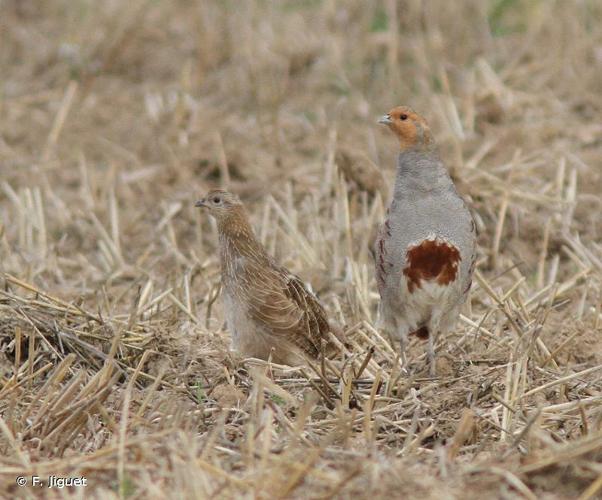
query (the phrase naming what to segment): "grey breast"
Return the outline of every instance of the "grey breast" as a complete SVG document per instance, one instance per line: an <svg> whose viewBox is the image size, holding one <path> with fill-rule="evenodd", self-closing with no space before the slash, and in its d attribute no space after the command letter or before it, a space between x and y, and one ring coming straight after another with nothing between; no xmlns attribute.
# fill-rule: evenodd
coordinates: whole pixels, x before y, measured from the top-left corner
<svg viewBox="0 0 602 500"><path fill-rule="evenodd" d="M388 216L391 237L385 242L387 259L393 265L392 274L397 275L406 265L406 253L408 246L433 236L445 239L457 247L462 257L460 268L460 275L468 275L473 249L472 218L463 200L458 194L446 169L435 152L430 153L407 151L400 154L398 158L396 182Z"/></svg>

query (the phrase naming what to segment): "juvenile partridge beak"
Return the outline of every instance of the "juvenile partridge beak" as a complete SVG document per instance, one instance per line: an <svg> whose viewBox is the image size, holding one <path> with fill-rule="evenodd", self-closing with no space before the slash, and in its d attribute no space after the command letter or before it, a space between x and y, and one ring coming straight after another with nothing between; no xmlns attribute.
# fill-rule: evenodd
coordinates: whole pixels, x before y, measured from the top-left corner
<svg viewBox="0 0 602 500"><path fill-rule="evenodd" d="M202 198L195 203L195 207L201 207L199 208L207 207L206 201L205 198Z"/></svg>
<svg viewBox="0 0 602 500"><path fill-rule="evenodd" d="M385 124L387 125L393 123L389 114L381 116L378 120L378 123L381 124Z"/></svg>

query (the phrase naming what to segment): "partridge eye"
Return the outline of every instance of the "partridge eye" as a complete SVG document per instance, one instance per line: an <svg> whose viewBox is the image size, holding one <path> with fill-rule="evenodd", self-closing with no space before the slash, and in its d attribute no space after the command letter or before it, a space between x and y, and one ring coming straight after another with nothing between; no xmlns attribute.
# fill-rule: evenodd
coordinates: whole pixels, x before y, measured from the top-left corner
<svg viewBox="0 0 602 500"><path fill-rule="evenodd" d="M215 204L219 204L220 202L221 201L219 197L215 197L214 196L213 201Z"/></svg>
<svg viewBox="0 0 602 500"><path fill-rule="evenodd" d="M404 121L408 118L407 114L401 114L400 116L400 120Z"/></svg>

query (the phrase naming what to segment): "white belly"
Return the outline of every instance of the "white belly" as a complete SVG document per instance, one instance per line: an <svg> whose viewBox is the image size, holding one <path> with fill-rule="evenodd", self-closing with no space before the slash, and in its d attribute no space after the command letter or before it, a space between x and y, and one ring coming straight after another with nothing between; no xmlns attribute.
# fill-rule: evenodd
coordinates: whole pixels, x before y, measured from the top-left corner
<svg viewBox="0 0 602 500"><path fill-rule="evenodd" d="M423 326L427 327L432 336L439 332L451 328L457 319L460 305L457 300L459 296L459 284L457 280L447 285L440 285L433 281L422 281L421 287L414 287L413 292L409 292L406 278L402 275L400 282L400 294L393 300L381 303L381 319L388 332L396 339L405 338Z"/></svg>

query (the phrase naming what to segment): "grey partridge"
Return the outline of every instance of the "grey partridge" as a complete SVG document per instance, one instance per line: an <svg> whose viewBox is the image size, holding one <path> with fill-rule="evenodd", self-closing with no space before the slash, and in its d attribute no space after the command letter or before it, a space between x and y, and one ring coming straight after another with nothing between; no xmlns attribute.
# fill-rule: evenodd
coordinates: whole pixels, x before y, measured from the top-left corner
<svg viewBox="0 0 602 500"><path fill-rule="evenodd" d="M381 300L379 307L379 324L391 338L399 340L402 365L407 368L405 351L409 335L428 340L428 354L431 375L436 371L434 346L438 336L452 330L457 320L460 308L465 301L471 285L476 256L476 233L473 219L436 150L434 139L425 119L406 106L398 106L379 119L379 123L387 125L399 141L401 151L398 156L396 178L392 198L385 220L380 229L375 243L376 277Z"/></svg>
<svg viewBox="0 0 602 500"><path fill-rule="evenodd" d="M213 190L197 202L195 206L204 208L216 219L219 238L219 247L224 304L227 324L231 334L233 347L243 355L267 360L269 356L276 363L292 365L302 364L305 357L316 360L324 349L333 349L328 340L328 332L333 331L324 309L316 297L297 276L277 264L255 237L246 210L238 197L224 190Z"/></svg>

